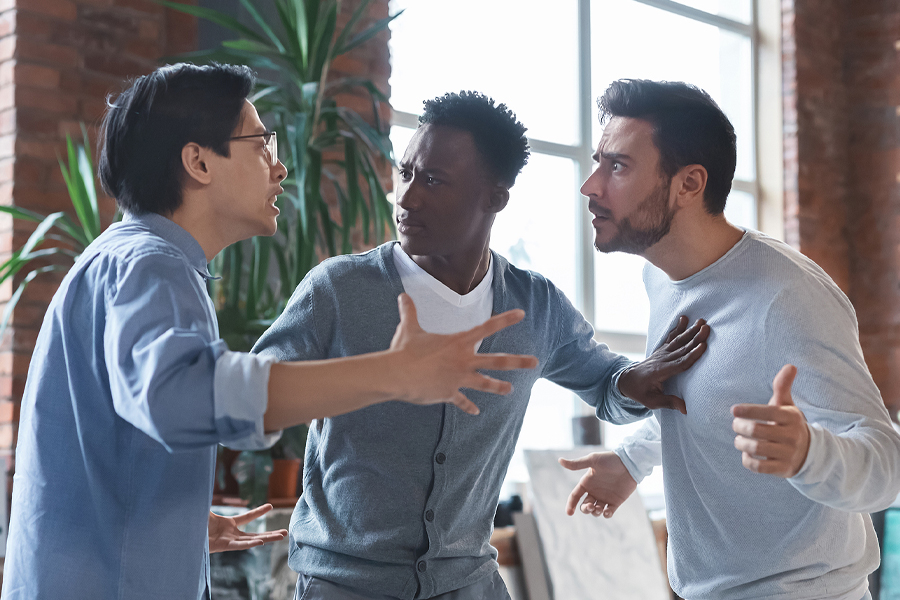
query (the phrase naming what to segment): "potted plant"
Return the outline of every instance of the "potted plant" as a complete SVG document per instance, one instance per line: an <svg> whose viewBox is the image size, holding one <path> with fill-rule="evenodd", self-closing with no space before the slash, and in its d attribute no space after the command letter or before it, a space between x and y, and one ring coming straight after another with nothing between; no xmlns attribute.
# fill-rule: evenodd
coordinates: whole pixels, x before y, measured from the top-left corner
<svg viewBox="0 0 900 600"><path fill-rule="evenodd" d="M363 244L380 243L393 233L392 209L382 183L382 174L392 160L388 125L379 117L386 97L368 78L328 76L334 59L355 49L386 29L395 15L359 28L371 0L363 0L343 27L337 26L341 5L340 0L271 0L276 18L266 19L251 0L239 0L254 24L250 28L231 15L213 9L161 0L161 4L222 26L239 36L216 49L183 55L177 59L198 62L215 60L249 66L262 74L251 98L264 121L278 133L280 158L290 171L277 205L283 211L275 238L258 237L225 249L214 261L213 270L222 279L212 283L210 291L216 305L221 336L232 350L248 350L282 311L294 289L320 258L353 251L353 236L361 232ZM229 469L240 486L240 495L252 506L265 502L274 458L302 459L306 433L305 425L285 431L281 441L269 451L240 452ZM352 109L338 105L336 95L349 91L363 94L371 108L373 124ZM227 475L220 467L219 482Z"/></svg>
<svg viewBox="0 0 900 600"><path fill-rule="evenodd" d="M82 125L83 142L77 144L66 134L67 162L58 157L60 167L77 220L73 220L67 213L61 211L46 215L14 206L0 206L0 212L9 214L14 218L39 223L23 247L14 250L9 258L0 265L0 284L13 279L21 272L26 273L7 303L0 319L0 337L4 333L12 313L28 284L41 274L54 271L67 272L87 246L102 232L96 192L93 167L86 128ZM44 243L48 240L58 244L48 248ZM120 218L117 212L115 219Z"/></svg>

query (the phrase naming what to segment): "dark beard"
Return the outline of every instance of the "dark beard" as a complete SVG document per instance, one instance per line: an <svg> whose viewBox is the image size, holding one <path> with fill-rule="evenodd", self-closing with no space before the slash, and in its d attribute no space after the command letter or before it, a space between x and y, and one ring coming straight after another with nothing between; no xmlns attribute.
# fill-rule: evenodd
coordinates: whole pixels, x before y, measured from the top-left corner
<svg viewBox="0 0 900 600"><path fill-rule="evenodd" d="M617 223L618 231L617 235L606 243L600 244L595 242L595 247L599 252L609 253L618 251L633 254L640 255L658 242L669 233L676 209L669 209L668 202L671 180L647 195L632 215L623 219ZM645 229L636 229L631 222L632 217L641 217L642 221L651 223Z"/></svg>

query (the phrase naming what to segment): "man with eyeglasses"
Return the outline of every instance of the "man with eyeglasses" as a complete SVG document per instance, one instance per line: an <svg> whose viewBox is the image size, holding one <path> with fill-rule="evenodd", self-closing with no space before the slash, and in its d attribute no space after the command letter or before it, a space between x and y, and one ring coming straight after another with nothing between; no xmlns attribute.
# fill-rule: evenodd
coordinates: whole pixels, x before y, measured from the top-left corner
<svg viewBox="0 0 900 600"><path fill-rule="evenodd" d="M104 120L100 173L102 183L127 216L98 237L77 260L51 302L35 346L21 409L10 525L3 582L3 599L62 598L140 600L208 598L208 511L211 500L217 443L252 449L270 445L284 427L390 400L422 404L451 402L471 414L479 411L458 388L507 394L510 384L478 373L535 367L534 357L474 354L475 342L521 319L522 311L510 311L455 336L428 335L418 327L414 306L406 296L400 296L399 325L390 344L377 353L330 361L280 363L268 358L229 351L219 336L213 306L206 291L207 263L227 245L257 235L274 235L278 210L274 204L287 170L278 160L274 134L266 130L247 97L255 80L247 67L178 65L161 68L137 81L111 103ZM213 550L253 545L285 535L242 536L232 523L210 541Z"/></svg>

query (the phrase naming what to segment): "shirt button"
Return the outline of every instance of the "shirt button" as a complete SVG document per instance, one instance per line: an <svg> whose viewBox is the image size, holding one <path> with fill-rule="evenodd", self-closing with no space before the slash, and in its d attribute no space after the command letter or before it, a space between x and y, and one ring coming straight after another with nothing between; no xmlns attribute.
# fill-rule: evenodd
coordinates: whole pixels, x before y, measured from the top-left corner
<svg viewBox="0 0 900 600"><path fill-rule="evenodd" d="M442 464L445 462L446 458L445 454L442 453L438 453L435 458L435 459L438 464Z"/></svg>
<svg viewBox="0 0 900 600"><path fill-rule="evenodd" d="M420 561L417 566L417 570L422 573L426 572L427 566L425 561Z"/></svg>
<svg viewBox="0 0 900 600"><path fill-rule="evenodd" d="M434 511L430 509L426 511L425 515L425 519L430 522L434 520Z"/></svg>

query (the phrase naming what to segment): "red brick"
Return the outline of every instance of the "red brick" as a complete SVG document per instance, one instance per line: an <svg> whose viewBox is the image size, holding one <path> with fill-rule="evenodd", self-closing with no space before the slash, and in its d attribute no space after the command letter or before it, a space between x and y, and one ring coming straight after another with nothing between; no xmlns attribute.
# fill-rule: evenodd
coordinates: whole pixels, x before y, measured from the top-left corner
<svg viewBox="0 0 900 600"><path fill-rule="evenodd" d="M8 36L15 32L18 33L17 18L17 11L8 11L0 14L0 37Z"/></svg>
<svg viewBox="0 0 900 600"><path fill-rule="evenodd" d="M76 68L80 62L78 50L73 47L16 37L14 50L17 51L19 60L29 60L38 61L62 68ZM0 40L0 61L4 58L3 40Z"/></svg>
<svg viewBox="0 0 900 600"><path fill-rule="evenodd" d="M24 2L19 2L18 11L36 13L64 20L74 20L77 15L77 8L74 2L70 0L28 0Z"/></svg>
<svg viewBox="0 0 900 600"><path fill-rule="evenodd" d="M26 63L20 61L16 66L15 71L15 81L16 85L41 89L58 89L60 82L60 70L39 65Z"/></svg>
<svg viewBox="0 0 900 600"><path fill-rule="evenodd" d="M76 116L78 109L78 99L69 94L24 86L16 86L15 96L17 105L54 113L61 117L67 117Z"/></svg>
<svg viewBox="0 0 900 600"><path fill-rule="evenodd" d="M17 47L17 38L14 36L6 36L0 40L0 60L7 60L12 59L15 54Z"/></svg>

